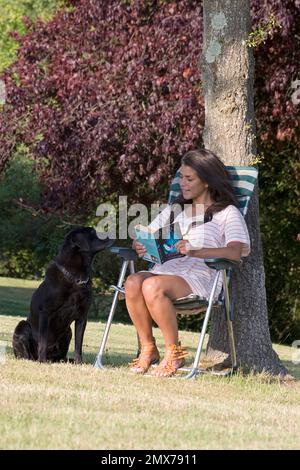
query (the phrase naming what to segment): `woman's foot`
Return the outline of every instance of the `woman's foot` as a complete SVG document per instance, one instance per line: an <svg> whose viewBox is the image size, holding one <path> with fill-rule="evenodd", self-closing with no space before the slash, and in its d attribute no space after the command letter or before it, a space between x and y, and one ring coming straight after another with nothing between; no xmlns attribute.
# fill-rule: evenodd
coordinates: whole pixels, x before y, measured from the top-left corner
<svg viewBox="0 0 300 470"><path fill-rule="evenodd" d="M151 375L158 377L170 377L174 375L179 368L185 364L185 358L188 354L185 348L180 345L173 344L166 347L166 353L164 358L158 366L154 370Z"/></svg>
<svg viewBox="0 0 300 470"><path fill-rule="evenodd" d="M138 358L134 359L132 363L129 364L129 367L132 372L139 374L143 374L147 372L151 365L155 364L159 362L160 358L159 352L156 346L155 339L149 343L141 344L141 351Z"/></svg>

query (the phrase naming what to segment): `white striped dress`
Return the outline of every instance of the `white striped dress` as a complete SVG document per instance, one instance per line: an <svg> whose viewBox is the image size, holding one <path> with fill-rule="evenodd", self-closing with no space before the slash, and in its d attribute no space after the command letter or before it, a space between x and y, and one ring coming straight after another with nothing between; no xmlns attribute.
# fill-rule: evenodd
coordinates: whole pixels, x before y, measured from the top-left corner
<svg viewBox="0 0 300 470"><path fill-rule="evenodd" d="M250 252L250 239L245 221L239 210L234 205L230 205L221 211L214 214L211 221L189 229L183 238L188 240L191 246L195 248L213 248L226 247L229 242L237 241L242 243L242 257L248 256ZM215 271L207 266L203 259L190 256L185 256L170 260L161 265L156 264L148 270L154 274L175 275L182 277L190 286L192 293L196 294L202 297L208 298L212 287ZM149 226L155 230L168 224L170 216L170 206L167 206L154 220ZM183 235L185 232L186 217L184 225L181 213L175 219L180 225ZM222 279L220 279L215 296L215 300L218 296L222 287ZM189 222L196 221L193 217Z"/></svg>

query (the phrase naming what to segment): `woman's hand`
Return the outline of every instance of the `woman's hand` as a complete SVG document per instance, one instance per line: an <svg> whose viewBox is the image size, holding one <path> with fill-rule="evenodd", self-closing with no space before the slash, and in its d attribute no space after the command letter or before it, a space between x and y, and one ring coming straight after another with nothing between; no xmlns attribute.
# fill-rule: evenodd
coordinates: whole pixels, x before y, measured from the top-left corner
<svg viewBox="0 0 300 470"><path fill-rule="evenodd" d="M147 251L143 244L135 240L134 239L132 246L132 247L137 253L139 257L143 257Z"/></svg>
<svg viewBox="0 0 300 470"><path fill-rule="evenodd" d="M189 255L190 247L190 245L188 241L186 240L181 240L176 244L176 248L178 252L184 255Z"/></svg>

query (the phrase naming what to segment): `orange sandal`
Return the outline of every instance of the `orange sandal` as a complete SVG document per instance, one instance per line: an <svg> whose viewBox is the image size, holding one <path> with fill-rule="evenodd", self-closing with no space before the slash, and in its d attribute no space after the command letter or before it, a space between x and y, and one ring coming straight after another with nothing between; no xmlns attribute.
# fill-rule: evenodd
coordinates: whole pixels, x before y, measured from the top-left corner
<svg viewBox="0 0 300 470"><path fill-rule="evenodd" d="M154 338L152 343L146 343L141 345L141 351L138 358L134 359L132 363L129 364L129 367L132 372L139 374L143 374L147 372L151 365L155 364L159 362L160 358L159 352L156 346L155 340Z"/></svg>
<svg viewBox="0 0 300 470"><path fill-rule="evenodd" d="M185 348L180 345L173 344L166 347L166 353L164 358L162 361L155 369L151 374L152 375L158 377L170 377L174 375L179 368L185 364L185 358L188 354Z"/></svg>

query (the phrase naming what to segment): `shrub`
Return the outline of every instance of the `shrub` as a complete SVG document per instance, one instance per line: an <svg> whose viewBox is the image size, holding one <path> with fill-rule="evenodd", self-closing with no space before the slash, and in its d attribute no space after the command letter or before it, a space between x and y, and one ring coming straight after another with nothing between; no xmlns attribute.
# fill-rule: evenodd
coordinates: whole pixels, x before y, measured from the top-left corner
<svg viewBox="0 0 300 470"><path fill-rule="evenodd" d="M42 18L46 20L50 18L54 11L61 7L66 3L62 0L0 0L0 9L1 13L0 22L0 71L3 70L16 60L16 53L20 44L10 36L10 31L16 31L23 35L27 30L22 18L26 16L34 20L38 17Z"/></svg>
<svg viewBox="0 0 300 470"><path fill-rule="evenodd" d="M138 201L150 201L160 196L161 190L180 155L200 142L203 122L203 113L198 62L201 41L200 20L201 8L196 1L183 0L178 3L134 0L130 2L81 0L75 2L76 10L67 13L61 12L49 23L27 24L30 33L21 38L16 35L21 43L18 60L4 76L8 98L0 123L0 130L5 134L0 162L1 168L10 156L16 140L27 143L34 155L44 188L42 206L45 211L77 211L79 204L82 210L94 209L95 202L109 194L125 194Z"/></svg>
<svg viewBox="0 0 300 470"><path fill-rule="evenodd" d="M10 161L0 187L0 211L1 215L0 236L0 275L24 278L41 277L45 264L56 254L57 246L63 235L62 224L58 216L41 214L37 206L40 199L41 188L38 175L33 168L34 163L28 154L28 148L20 145Z"/></svg>

